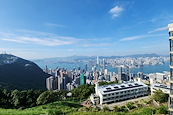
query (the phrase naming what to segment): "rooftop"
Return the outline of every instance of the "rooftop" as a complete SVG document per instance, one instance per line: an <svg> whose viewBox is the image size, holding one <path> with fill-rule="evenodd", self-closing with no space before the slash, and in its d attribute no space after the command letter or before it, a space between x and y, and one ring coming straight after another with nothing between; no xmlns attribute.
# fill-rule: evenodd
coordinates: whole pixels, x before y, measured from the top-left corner
<svg viewBox="0 0 173 115"><path fill-rule="evenodd" d="M137 81L133 82L129 82L125 83L113 84L109 85L99 86L98 89L102 94L105 94L114 92L118 92L122 90L125 91L125 90L134 89L141 87L149 87L145 84L140 82L135 82Z"/></svg>

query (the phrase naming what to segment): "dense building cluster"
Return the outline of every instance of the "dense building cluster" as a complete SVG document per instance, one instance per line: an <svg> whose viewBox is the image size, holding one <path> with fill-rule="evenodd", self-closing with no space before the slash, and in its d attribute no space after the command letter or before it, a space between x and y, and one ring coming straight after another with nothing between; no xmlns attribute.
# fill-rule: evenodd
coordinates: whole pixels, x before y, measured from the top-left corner
<svg viewBox="0 0 173 115"><path fill-rule="evenodd" d="M115 67L124 66L124 67L128 66L130 68L136 68L143 67L145 65L158 65L162 64L161 65L168 61L169 61L169 57L141 57L135 58L129 57L125 57L123 58L108 59L106 60L111 66Z"/></svg>

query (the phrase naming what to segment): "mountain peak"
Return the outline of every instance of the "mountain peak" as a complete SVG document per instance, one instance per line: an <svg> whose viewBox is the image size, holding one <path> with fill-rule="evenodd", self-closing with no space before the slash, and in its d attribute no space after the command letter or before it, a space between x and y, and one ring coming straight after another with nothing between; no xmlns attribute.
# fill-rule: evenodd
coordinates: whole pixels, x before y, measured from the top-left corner
<svg viewBox="0 0 173 115"><path fill-rule="evenodd" d="M16 88L19 89L45 89L45 79L50 76L49 75L43 72L44 71L40 68L34 63L28 60L23 59L19 57L9 54L0 54L0 80L4 85L4 83L14 87L9 87L12 89ZM0 82L0 86L2 85Z"/></svg>

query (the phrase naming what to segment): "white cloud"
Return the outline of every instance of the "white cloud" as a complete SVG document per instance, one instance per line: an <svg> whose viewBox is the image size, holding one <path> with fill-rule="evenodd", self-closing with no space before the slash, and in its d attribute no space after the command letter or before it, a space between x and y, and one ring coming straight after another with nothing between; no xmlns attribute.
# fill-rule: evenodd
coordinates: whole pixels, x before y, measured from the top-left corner
<svg viewBox="0 0 173 115"><path fill-rule="evenodd" d="M112 44L110 43L94 43L96 44L92 43L86 43L88 44L84 44L80 46L89 47L93 47L94 45L94 47L107 46Z"/></svg>
<svg viewBox="0 0 173 115"><path fill-rule="evenodd" d="M24 33L26 34L16 33L18 34L14 33L16 34L12 33L7 33L1 32L0 36L0 40L13 42L22 43L38 44L42 45L51 46L67 45L73 44L81 40L73 37L60 36L52 34L46 34L45 32L45 35L41 34L40 36L39 33L37 35L35 31L34 34L28 33L30 34Z"/></svg>
<svg viewBox="0 0 173 115"><path fill-rule="evenodd" d="M124 8L123 8L119 6L115 6L115 7L109 10L109 13L111 13L113 18L120 16L120 15L122 12L123 10L124 12Z"/></svg>
<svg viewBox="0 0 173 115"><path fill-rule="evenodd" d="M49 27L66 27L64 26L59 24L49 23L47 23L43 24Z"/></svg>
<svg viewBox="0 0 173 115"><path fill-rule="evenodd" d="M148 32L148 33L152 33L156 32L163 31L168 29L167 25L166 27L158 28L154 30Z"/></svg>
<svg viewBox="0 0 173 115"><path fill-rule="evenodd" d="M157 34L155 35L142 35L129 37L123 38L119 40L122 41L127 41L139 39L144 38L151 37L160 36L167 35L165 34Z"/></svg>

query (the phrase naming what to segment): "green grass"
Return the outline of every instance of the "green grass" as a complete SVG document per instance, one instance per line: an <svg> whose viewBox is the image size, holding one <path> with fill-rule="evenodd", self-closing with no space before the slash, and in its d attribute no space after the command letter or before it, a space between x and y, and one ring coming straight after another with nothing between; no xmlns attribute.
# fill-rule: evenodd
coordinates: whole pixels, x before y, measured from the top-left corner
<svg viewBox="0 0 173 115"><path fill-rule="evenodd" d="M153 115L151 114L157 112L157 111L159 107L149 105L145 107L141 107L133 109L133 110L126 113L124 112L106 111L105 112L102 110L98 111L97 109L84 109L87 111L79 111L81 107L81 105L79 105L79 102L65 101L56 101L58 102L51 103L44 105L39 106L31 108L23 109L25 110L17 109L6 109L0 108L0 115ZM84 106L83 108L85 108Z"/></svg>
<svg viewBox="0 0 173 115"><path fill-rule="evenodd" d="M81 106L77 103L68 101L60 101L58 102L51 103L44 105L35 107L22 110L18 109L4 109L0 108L0 115L54 115L67 114L72 113L78 111L78 110Z"/></svg>

